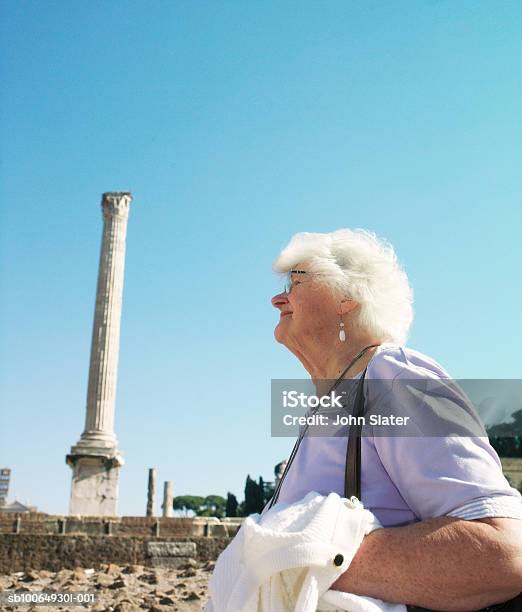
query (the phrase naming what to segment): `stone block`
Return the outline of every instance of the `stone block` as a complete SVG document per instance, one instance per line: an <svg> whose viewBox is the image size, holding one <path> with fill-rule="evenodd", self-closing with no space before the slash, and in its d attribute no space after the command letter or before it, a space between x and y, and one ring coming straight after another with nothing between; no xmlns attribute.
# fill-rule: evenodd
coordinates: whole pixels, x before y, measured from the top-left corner
<svg viewBox="0 0 522 612"><path fill-rule="evenodd" d="M190 557L153 557L150 561L151 567L159 568L177 569L185 566L194 562L194 559Z"/></svg>
<svg viewBox="0 0 522 612"><path fill-rule="evenodd" d="M147 542L147 555L150 557L194 557L196 554L196 544L192 542Z"/></svg>
<svg viewBox="0 0 522 612"><path fill-rule="evenodd" d="M209 524L207 534L210 537L228 537L228 530L226 525L222 523L218 523L216 524Z"/></svg>
<svg viewBox="0 0 522 612"><path fill-rule="evenodd" d="M190 534L191 536L196 537L202 537L206 536L207 529L207 525L204 523L195 522L191 525Z"/></svg>

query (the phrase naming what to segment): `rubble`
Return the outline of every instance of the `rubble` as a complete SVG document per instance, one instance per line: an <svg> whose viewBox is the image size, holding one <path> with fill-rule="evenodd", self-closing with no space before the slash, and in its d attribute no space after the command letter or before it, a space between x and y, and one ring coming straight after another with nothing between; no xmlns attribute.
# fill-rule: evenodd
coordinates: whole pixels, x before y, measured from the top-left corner
<svg viewBox="0 0 522 612"><path fill-rule="evenodd" d="M95 593L98 597L95 605L87 607L94 612L130 612L155 611L200 612L207 600L207 584L209 576L209 564L200 565L192 562L182 570L157 567L151 568L135 565L120 566L112 563L101 565L97 568L76 568L72 570L64 569L57 572L42 570L35 570L0 575L0 590L12 590L20 592L42 591L51 592L56 591L69 592L78 591ZM49 607L40 604L36 609L38 612L75 610L79 612L87 608L81 607L55 606ZM13 607L4 607L6 611L17 610Z"/></svg>

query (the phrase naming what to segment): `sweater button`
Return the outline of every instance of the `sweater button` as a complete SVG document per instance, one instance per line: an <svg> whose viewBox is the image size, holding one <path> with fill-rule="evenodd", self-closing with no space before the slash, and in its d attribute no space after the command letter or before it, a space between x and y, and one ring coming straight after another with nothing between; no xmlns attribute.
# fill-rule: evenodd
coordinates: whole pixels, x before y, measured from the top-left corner
<svg viewBox="0 0 522 612"><path fill-rule="evenodd" d="M333 562L335 566L339 567L340 566L343 564L344 560L344 556L341 554L337 554L334 558Z"/></svg>

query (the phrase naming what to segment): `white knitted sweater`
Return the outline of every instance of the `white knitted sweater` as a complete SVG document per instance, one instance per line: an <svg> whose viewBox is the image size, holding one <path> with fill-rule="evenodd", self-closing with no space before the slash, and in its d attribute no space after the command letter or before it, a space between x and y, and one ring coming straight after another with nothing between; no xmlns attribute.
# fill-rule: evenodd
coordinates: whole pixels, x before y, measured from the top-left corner
<svg viewBox="0 0 522 612"><path fill-rule="evenodd" d="M234 539L218 558L214 572L209 583L210 600L205 607L205 612L306 612L344 610L355 612L406 612L406 606L386 603L372 598L359 596L329 589L330 585L347 569L364 536L380 526L376 518L355 498L348 500L332 492L326 497L310 491L302 500L292 504L278 503L262 515L256 514L247 517Z"/></svg>

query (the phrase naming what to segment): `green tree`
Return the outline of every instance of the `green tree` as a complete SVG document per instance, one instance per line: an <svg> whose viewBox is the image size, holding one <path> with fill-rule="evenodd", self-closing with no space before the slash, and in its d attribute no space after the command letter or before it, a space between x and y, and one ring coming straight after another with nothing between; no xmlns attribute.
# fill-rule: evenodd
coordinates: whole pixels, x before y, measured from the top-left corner
<svg viewBox="0 0 522 612"><path fill-rule="evenodd" d="M259 508L258 512L261 512L265 504L265 484L263 478L260 476L258 480L258 485L257 498L258 508Z"/></svg>
<svg viewBox="0 0 522 612"><path fill-rule="evenodd" d="M259 488L257 483L247 474L244 493L245 493L244 508L245 517L254 513L259 512Z"/></svg>
<svg viewBox="0 0 522 612"><path fill-rule="evenodd" d="M227 494L225 513L227 517L234 517L238 516L238 502L236 496L229 492Z"/></svg>
<svg viewBox="0 0 522 612"><path fill-rule="evenodd" d="M265 505L265 484L261 476L257 482L249 477L251 475L247 475L245 486L245 498L243 506L241 509L243 513L242 515L247 516L254 513L260 513Z"/></svg>
<svg viewBox="0 0 522 612"><path fill-rule="evenodd" d="M198 516L211 516L219 518L223 518L225 515L226 500L222 496L216 495L210 495L205 497L203 507Z"/></svg>
<svg viewBox="0 0 522 612"><path fill-rule="evenodd" d="M511 414L512 421L508 423L499 423L488 428L487 431L491 444L500 457L510 457L515 458L522 457L522 410L520 408Z"/></svg>
<svg viewBox="0 0 522 612"><path fill-rule="evenodd" d="M265 482L264 485L264 493L263 506L267 504L269 502L273 495L275 490L275 487L273 483L269 483Z"/></svg>
<svg viewBox="0 0 522 612"><path fill-rule="evenodd" d="M179 496L174 498L173 503L173 508L182 512L186 515L191 512L198 516L213 516L221 518L225 515L226 500L222 496L216 495L209 495L205 497L199 496L186 495L184 496Z"/></svg>
<svg viewBox="0 0 522 612"><path fill-rule="evenodd" d="M200 496L196 496L187 495L183 496L178 496L173 499L173 509L181 511L186 515L191 511L198 515L204 505L205 499Z"/></svg>

